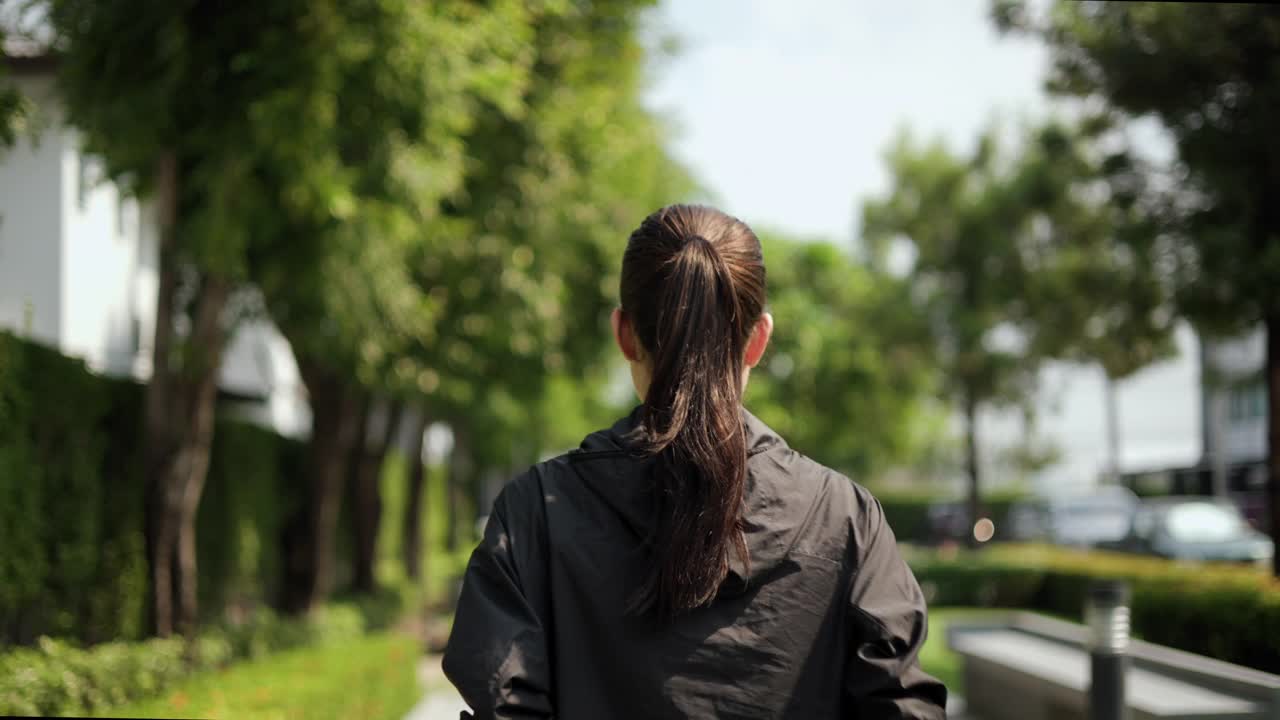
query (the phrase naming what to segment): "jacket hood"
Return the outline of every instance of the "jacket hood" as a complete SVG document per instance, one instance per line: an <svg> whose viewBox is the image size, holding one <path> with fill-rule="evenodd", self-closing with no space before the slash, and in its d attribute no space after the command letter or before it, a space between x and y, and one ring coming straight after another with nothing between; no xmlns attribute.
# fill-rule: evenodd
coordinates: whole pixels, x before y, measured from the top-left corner
<svg viewBox="0 0 1280 720"><path fill-rule="evenodd" d="M629 414L619 419L610 428L594 432L585 438L578 449L582 452L631 452L633 448L629 436L640 423L643 406L637 404ZM746 409L742 407L741 414L742 420L747 431L747 440L748 456L751 457L776 447L786 447L785 441L769 427Z"/></svg>
<svg viewBox="0 0 1280 720"><path fill-rule="evenodd" d="M796 512L803 512L805 518L811 517L813 498L806 504L792 489L780 485L777 478L786 476L787 466L798 458L781 437L743 407L742 418L747 434L748 457L744 507L745 537L751 561L749 572L734 552L730 556L730 575L720 593L741 592L756 578L775 570L787 556L805 525L796 521ZM617 514L642 543L651 537L657 518L650 473L654 460L635 449L630 436L640 423L642 406L638 406L609 428L588 435L570 457L593 492Z"/></svg>

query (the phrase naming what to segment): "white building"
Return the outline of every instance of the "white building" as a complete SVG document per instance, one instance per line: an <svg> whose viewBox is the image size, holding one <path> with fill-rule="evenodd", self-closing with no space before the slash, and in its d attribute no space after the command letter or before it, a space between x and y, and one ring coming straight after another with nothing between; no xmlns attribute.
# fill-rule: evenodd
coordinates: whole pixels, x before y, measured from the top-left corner
<svg viewBox="0 0 1280 720"><path fill-rule="evenodd" d="M0 325L71 355L83 358L94 371L123 376L145 377L149 372L147 346L154 330L153 319L157 283L154 226L143 219L146 212L135 199L123 197L111 183L99 182L101 165L79 151L76 133L60 123L51 77L45 72L18 73L17 85L38 108L33 131L20 137L15 147L0 156Z"/></svg>
<svg viewBox="0 0 1280 720"><path fill-rule="evenodd" d="M158 275L156 222L150 207L125 194L104 177L101 161L82 152L78 132L63 122L49 61L39 57L10 59L9 77L35 106L34 116L14 147L0 153L0 327L83 360L96 373L145 380L150 374ZM288 343L268 320L257 319L240 323L224 354L219 386L233 413L295 437L309 431L310 417L301 380Z"/></svg>
<svg viewBox="0 0 1280 720"><path fill-rule="evenodd" d="M1127 475L1158 469L1184 467L1198 463L1203 453L1203 418L1200 405L1201 373L1197 336L1185 323L1175 330L1176 355L1148 367L1116 383L1120 443L1120 471ZM1104 372L1097 366L1052 361L1041 371L1035 401L1037 419L1034 436L1060 449L1061 461L1035 475L1031 484L1045 490L1074 486L1093 486L1109 471ZM1014 473L997 462L1002 452L1022 441L1024 430L1020 413L1008 410L984 410L979 419L981 450L993 486Z"/></svg>
<svg viewBox="0 0 1280 720"><path fill-rule="evenodd" d="M1264 370L1266 361L1265 332L1261 326L1237 338L1205 341L1203 362L1208 370L1202 400L1205 419L1205 465L1212 467L1216 463L1226 472L1232 484L1242 490L1260 488L1265 482L1268 426L1267 389Z"/></svg>

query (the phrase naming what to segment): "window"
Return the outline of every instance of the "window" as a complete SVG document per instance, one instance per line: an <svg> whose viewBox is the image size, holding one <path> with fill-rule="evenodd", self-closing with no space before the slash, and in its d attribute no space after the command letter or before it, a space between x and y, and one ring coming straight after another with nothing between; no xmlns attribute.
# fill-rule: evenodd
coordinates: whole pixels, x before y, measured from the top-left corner
<svg viewBox="0 0 1280 720"><path fill-rule="evenodd" d="M90 175L90 161L88 157L83 151L78 154L77 177L77 205L80 211L84 211L87 206L88 194L91 182Z"/></svg>
<svg viewBox="0 0 1280 720"><path fill-rule="evenodd" d="M1228 419L1235 421L1248 421L1265 417L1267 413L1267 390L1266 383L1260 379L1244 385L1233 387L1228 392Z"/></svg>
<svg viewBox="0 0 1280 720"><path fill-rule="evenodd" d="M1251 396L1252 401L1251 408L1252 411L1251 418L1263 418L1267 416L1268 394L1267 382L1263 381L1259 381L1255 383Z"/></svg>

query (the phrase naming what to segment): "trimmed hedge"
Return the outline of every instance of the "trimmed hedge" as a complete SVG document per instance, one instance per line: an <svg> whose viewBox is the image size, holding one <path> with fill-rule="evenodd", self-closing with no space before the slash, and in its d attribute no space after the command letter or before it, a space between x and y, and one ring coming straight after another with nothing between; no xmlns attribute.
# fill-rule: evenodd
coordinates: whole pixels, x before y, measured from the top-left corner
<svg viewBox="0 0 1280 720"><path fill-rule="evenodd" d="M210 468L197 520L199 587L204 629L191 643L179 638L141 640L146 630L147 569L144 532L145 487L140 469L143 388L135 383L96 376L82 362L0 331L0 577L0 715L82 714L153 696L191 673L279 650L351 640L370 631L384 629L422 603L421 591L402 584L322 608L307 618L281 618L269 609L282 589L281 551L305 510L304 446L254 425L218 418Z"/></svg>
<svg viewBox="0 0 1280 720"><path fill-rule="evenodd" d="M929 544L938 541L931 529L928 515L929 507L935 503L954 500L953 496L930 492L892 490L878 491L873 488L872 492L884 509L886 520L900 543ZM1021 491L1001 491L988 493L983 496L983 506L994 522L998 532L1007 526L1006 519L1013 504L1025 497Z"/></svg>
<svg viewBox="0 0 1280 720"><path fill-rule="evenodd" d="M209 472L197 517L197 550L199 603L204 620L219 620L224 608L276 603L282 591L282 539L289 519L305 512L306 490L303 486L305 446L300 442L277 435L266 429L242 422L219 419L215 429Z"/></svg>
<svg viewBox="0 0 1280 720"><path fill-rule="evenodd" d="M34 647L19 647L0 655L0 715L49 715L92 714L125 703L152 698L194 673L224 666L239 659L259 657L285 649L348 643L387 626L403 614L413 596L410 591L389 590L376 597L359 602L335 603L318 609L306 618L281 617L266 608L257 612L245 623L206 630L191 642L179 637L152 639L140 643L110 642L84 649L42 636Z"/></svg>
<svg viewBox="0 0 1280 720"><path fill-rule="evenodd" d="M86 644L111 640L138 640L145 636L148 573L145 549L145 484L140 471L143 388L134 382L97 377L80 360L65 357L52 349L0 332L0 549L0 645L33 643L40 635L66 638ZM247 423L218 418L209 473L197 520L200 607L205 620L219 622L229 606L246 611L276 601L280 587L281 542L287 520L302 511L305 500L302 444Z"/></svg>
<svg viewBox="0 0 1280 720"><path fill-rule="evenodd" d="M1256 569L1221 565L1188 565L1166 560L1098 551L1080 551L1037 545L1003 545L975 552L910 549L905 554L931 605L1023 608L1081 621L1089 582L1099 578L1127 580L1132 588L1131 624L1135 635L1147 641L1270 672L1280 674L1280 581Z"/></svg>
<svg viewBox="0 0 1280 720"><path fill-rule="evenodd" d="M140 420L140 393L135 385L95 377L80 361L66 358L55 351L0 332L0 549L0 642L29 642L41 634L68 635L91 641L115 637L138 638L142 629L146 574L142 526L142 485L133 453Z"/></svg>

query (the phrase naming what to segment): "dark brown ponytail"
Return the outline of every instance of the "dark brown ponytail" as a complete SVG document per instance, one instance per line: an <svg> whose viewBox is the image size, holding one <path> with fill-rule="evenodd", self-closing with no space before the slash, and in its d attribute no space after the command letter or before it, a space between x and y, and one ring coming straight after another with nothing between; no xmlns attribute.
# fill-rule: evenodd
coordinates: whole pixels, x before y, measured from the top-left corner
<svg viewBox="0 0 1280 720"><path fill-rule="evenodd" d="M674 204L652 214L631 234L622 264L621 309L634 328L653 371L636 437L644 451L656 455L655 476L659 516L652 542L651 568L633 600L632 611L664 619L711 602L727 575L731 550L748 564L741 514L746 476L747 446L740 410L746 345L765 305L765 273L759 240L745 224L712 208Z"/></svg>

